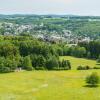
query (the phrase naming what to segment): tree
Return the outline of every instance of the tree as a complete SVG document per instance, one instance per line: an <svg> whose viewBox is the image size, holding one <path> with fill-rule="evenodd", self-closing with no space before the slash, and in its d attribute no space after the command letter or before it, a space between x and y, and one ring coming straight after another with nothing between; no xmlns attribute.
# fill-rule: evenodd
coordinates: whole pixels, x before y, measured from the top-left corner
<svg viewBox="0 0 100 100"><path fill-rule="evenodd" d="M87 58L90 59L91 57L91 53L89 51L87 54Z"/></svg>
<svg viewBox="0 0 100 100"><path fill-rule="evenodd" d="M45 58L41 55L40 55L36 58L39 60L37 60L39 68L40 67L45 67L45 62L46 62Z"/></svg>
<svg viewBox="0 0 100 100"><path fill-rule="evenodd" d="M14 71L17 67L18 64L17 63L15 60L15 59L6 58L5 61L4 65L6 65L4 66L10 68L11 71Z"/></svg>
<svg viewBox="0 0 100 100"><path fill-rule="evenodd" d="M67 46L64 46L63 51L63 55L66 56L71 54L71 48Z"/></svg>
<svg viewBox="0 0 100 100"><path fill-rule="evenodd" d="M97 60L97 63L100 63L100 54Z"/></svg>
<svg viewBox="0 0 100 100"><path fill-rule="evenodd" d="M71 65L69 60L62 60L62 66L61 67L65 70L70 70L71 69Z"/></svg>
<svg viewBox="0 0 100 100"><path fill-rule="evenodd" d="M7 42L3 42L5 43L1 43L0 46L0 55L5 57L12 56L10 57L15 56L19 54L18 48L11 43Z"/></svg>
<svg viewBox="0 0 100 100"><path fill-rule="evenodd" d="M81 58L85 56L86 52L86 49L83 47L75 46L77 47L72 47L71 54L73 56Z"/></svg>
<svg viewBox="0 0 100 100"><path fill-rule="evenodd" d="M71 70L71 64L69 60L67 60L67 65L68 63L69 70Z"/></svg>
<svg viewBox="0 0 100 100"><path fill-rule="evenodd" d="M17 65L16 61L14 59L12 60L8 58L0 57L0 72L5 73L14 71L16 69Z"/></svg>
<svg viewBox="0 0 100 100"><path fill-rule="evenodd" d="M55 69L58 70L59 68L59 63L58 59L54 56L52 57L48 60L47 59L46 66L48 70L51 70Z"/></svg>
<svg viewBox="0 0 100 100"><path fill-rule="evenodd" d="M23 63L22 64L23 68L29 71L33 69L32 64L32 60L31 62L30 56L27 56L23 58Z"/></svg>
<svg viewBox="0 0 100 100"><path fill-rule="evenodd" d="M88 85L94 87L92 86L97 86L98 83L99 85L99 75L98 77L97 73L92 73L91 75L86 77L86 82Z"/></svg>
<svg viewBox="0 0 100 100"><path fill-rule="evenodd" d="M5 61L5 58L4 57L0 57L0 73L3 73L8 72L4 66L6 65L4 65Z"/></svg>

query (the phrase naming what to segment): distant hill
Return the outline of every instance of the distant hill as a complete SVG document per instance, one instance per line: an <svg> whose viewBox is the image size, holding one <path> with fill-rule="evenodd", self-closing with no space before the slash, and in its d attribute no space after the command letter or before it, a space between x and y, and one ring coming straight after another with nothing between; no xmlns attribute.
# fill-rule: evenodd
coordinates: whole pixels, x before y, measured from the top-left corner
<svg viewBox="0 0 100 100"><path fill-rule="evenodd" d="M92 39L100 38L100 16L85 16L69 15L51 15L53 14L47 15L37 15L33 14L27 15L16 14L12 15L0 15L0 23L11 23L15 25L18 24L20 29L21 25L30 25L31 27L31 29L28 29L24 30L24 32L28 32L30 34L50 34L48 35L53 34L55 34L64 35L64 31L67 30L67 31L71 31L72 34L76 36L87 37L94 38ZM3 34L3 32L8 32L6 28L7 27L3 27L3 30L1 25L0 30L0 34ZM11 34L15 32L16 30L16 28L12 28L11 30L14 32L10 32ZM9 29L10 30L10 28L8 25ZM21 31L23 32L23 30ZM19 32L18 34L20 34Z"/></svg>

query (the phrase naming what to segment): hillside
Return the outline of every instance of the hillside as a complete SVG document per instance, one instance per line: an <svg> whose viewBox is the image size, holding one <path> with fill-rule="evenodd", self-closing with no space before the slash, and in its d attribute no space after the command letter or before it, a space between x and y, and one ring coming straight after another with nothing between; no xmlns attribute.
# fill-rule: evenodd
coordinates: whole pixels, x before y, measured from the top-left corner
<svg viewBox="0 0 100 100"><path fill-rule="evenodd" d="M19 100L67 100L65 99L72 100L99 100L100 98L100 97L98 94L100 91L100 87L96 88L92 88L86 87L84 86L86 85L84 81L86 76L93 72L97 72L99 75L100 77L100 70L81 71L77 71L73 70L71 71L41 71L23 72L19 72L7 74L0 74L0 100L12 100L10 99Z"/></svg>
<svg viewBox="0 0 100 100"><path fill-rule="evenodd" d="M99 39L100 37L100 17L86 16L73 16L61 15L63 16L55 15L0 15L0 34L5 35L15 35L26 34L30 34L38 38L42 38L43 39L48 36L52 38L54 38L54 36L58 39L70 41L77 41L77 39L82 40L87 39L87 41L95 39Z"/></svg>
<svg viewBox="0 0 100 100"><path fill-rule="evenodd" d="M23 71L11 73L5 74L0 74L0 100L12 100L10 99L19 100L56 100L67 100L65 99L73 100L74 97L74 100L87 100L85 99L91 100L95 100L100 99L100 98L97 94L97 91L99 94L100 90L100 87L96 88L93 88L85 87L86 84L85 81L84 82L86 76L93 72L97 72L99 75L100 77L100 70L82 70L80 71L76 70L76 66L81 65L89 65L94 66L96 63L96 61L91 60L81 59L73 57L65 56L67 57L61 57L61 59L63 58L71 61L72 67L73 68L72 70L62 71Z"/></svg>
<svg viewBox="0 0 100 100"><path fill-rule="evenodd" d="M69 56L64 56L59 58L62 60L62 59L69 60L70 60L72 67L72 69L77 69L78 66L88 66L86 65L91 66L91 68L98 66L98 67L100 66L95 64L97 64L95 60L91 60L82 58L77 58Z"/></svg>

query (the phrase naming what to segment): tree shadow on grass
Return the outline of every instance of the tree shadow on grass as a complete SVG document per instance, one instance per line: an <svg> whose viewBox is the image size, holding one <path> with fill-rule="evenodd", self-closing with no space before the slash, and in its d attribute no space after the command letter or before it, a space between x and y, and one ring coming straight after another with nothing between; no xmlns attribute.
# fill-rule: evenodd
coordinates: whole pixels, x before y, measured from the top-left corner
<svg viewBox="0 0 100 100"><path fill-rule="evenodd" d="M98 63L95 65L100 65L100 63Z"/></svg>
<svg viewBox="0 0 100 100"><path fill-rule="evenodd" d="M83 87L92 88L96 88L100 86L98 85L84 85Z"/></svg>

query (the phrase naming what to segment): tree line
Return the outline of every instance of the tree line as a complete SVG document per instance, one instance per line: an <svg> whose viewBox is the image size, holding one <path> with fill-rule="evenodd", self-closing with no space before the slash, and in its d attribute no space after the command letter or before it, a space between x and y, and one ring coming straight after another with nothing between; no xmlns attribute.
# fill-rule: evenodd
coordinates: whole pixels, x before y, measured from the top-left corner
<svg viewBox="0 0 100 100"><path fill-rule="evenodd" d="M67 70L71 69L71 66L70 61L66 60L62 60L62 62L59 58L60 52L59 47L61 50L61 47L57 45L49 44L51 43L46 43L42 41L32 38L34 37L26 36L0 36L0 72L10 72L14 71L18 68L21 68L27 70Z"/></svg>
<svg viewBox="0 0 100 100"><path fill-rule="evenodd" d="M63 49L63 55L68 55L77 57L82 58L95 59L99 59L100 55L100 40L93 40L95 41L85 42L81 42L76 45L78 46L74 46L68 47L70 46L64 46Z"/></svg>
<svg viewBox="0 0 100 100"><path fill-rule="evenodd" d="M61 60L60 61L59 56L73 56L81 58L97 59L98 63L99 62L100 56L100 42L99 40L88 42L90 43L85 42L82 42L78 44L75 46L70 46L69 44L63 43L51 43L36 39L35 39L31 36L0 36L0 72L9 72L13 71L18 68L21 68L27 70L62 70L66 70L71 69L71 64L69 60Z"/></svg>

